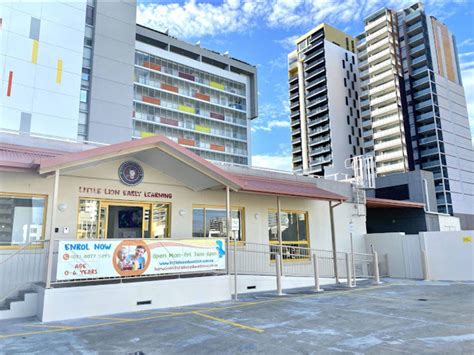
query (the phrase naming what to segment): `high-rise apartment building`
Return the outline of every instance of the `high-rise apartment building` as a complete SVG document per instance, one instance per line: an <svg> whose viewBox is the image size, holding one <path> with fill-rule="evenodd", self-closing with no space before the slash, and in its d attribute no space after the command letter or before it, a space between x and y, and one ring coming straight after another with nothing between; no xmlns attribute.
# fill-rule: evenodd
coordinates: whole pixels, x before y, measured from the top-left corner
<svg viewBox="0 0 474 355"><path fill-rule="evenodd" d="M465 98L459 66L455 38L445 25L433 17L426 14L420 2L399 11L381 9L366 18L364 32L357 37L357 47L361 85L360 101L365 153L375 157L377 175L382 175L419 169L430 171L434 174L438 211L451 214L460 217L463 228L474 228L474 159Z"/></svg>
<svg viewBox="0 0 474 355"><path fill-rule="evenodd" d="M244 165L250 165L250 120L257 116L257 91L256 68L226 54L220 54L179 40L168 35L136 24L136 2L127 0L111 2L88 0L62 3L43 0L37 2L0 4L0 73L2 80L0 99L0 129L27 134L74 140L83 140L107 144L159 134L164 134L209 160Z"/></svg>
<svg viewBox="0 0 474 355"><path fill-rule="evenodd" d="M326 24L321 24L296 40L297 49L288 55L288 68L293 167L294 172L313 175L326 176L338 173L352 173L344 167L346 159L362 154L361 143L361 134L358 90L357 59L355 53L355 40L350 36Z"/></svg>

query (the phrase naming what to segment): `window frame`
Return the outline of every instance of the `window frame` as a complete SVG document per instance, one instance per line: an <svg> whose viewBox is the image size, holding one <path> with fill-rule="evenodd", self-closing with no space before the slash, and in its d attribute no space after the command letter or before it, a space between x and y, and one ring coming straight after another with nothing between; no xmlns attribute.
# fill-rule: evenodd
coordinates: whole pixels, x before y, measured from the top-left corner
<svg viewBox="0 0 474 355"><path fill-rule="evenodd" d="M206 236L205 221L206 216L205 211L207 209L221 209L226 210L226 206L222 205L202 204L192 204L192 216L195 209L204 209L203 220L204 231L203 232L204 237L193 237L193 228L191 231L191 238L194 239L205 238L209 239L211 238ZM231 212L236 211L240 212L240 222L241 240L237 239L237 243L242 243L246 242L246 234L245 211L245 207L238 205L231 205L230 208ZM193 219L192 224L195 223ZM233 242L233 238L231 241Z"/></svg>
<svg viewBox="0 0 474 355"><path fill-rule="evenodd" d="M44 204L42 224L42 235L39 241L38 240L38 245L33 245L27 246L28 243L24 244L4 245L0 244L0 250L5 249L15 249L28 248L41 248L44 246L44 242L46 237L46 228L48 209L49 195L47 194L25 193L9 192L0 192L0 197L8 196L14 198L18 197L23 198L27 197L32 198L44 198Z"/></svg>

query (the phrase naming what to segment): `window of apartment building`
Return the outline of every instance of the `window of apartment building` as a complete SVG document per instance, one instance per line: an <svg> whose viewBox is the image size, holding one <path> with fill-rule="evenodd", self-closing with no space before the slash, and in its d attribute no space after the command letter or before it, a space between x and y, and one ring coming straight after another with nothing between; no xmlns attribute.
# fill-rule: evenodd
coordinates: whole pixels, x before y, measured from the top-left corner
<svg viewBox="0 0 474 355"><path fill-rule="evenodd" d="M350 87L348 90L348 94L349 98L352 98L352 93Z"/></svg>
<svg viewBox="0 0 474 355"><path fill-rule="evenodd" d="M353 72L353 66L351 62L350 65L350 71Z"/></svg>
<svg viewBox="0 0 474 355"><path fill-rule="evenodd" d="M353 107L356 108L357 108L356 100L354 98L353 103Z"/></svg>
<svg viewBox="0 0 474 355"><path fill-rule="evenodd" d="M346 61L342 60L342 66L344 70L345 68L345 62Z"/></svg>
<svg viewBox="0 0 474 355"><path fill-rule="evenodd" d="M357 114L357 118L360 119L360 113L359 109L356 110Z"/></svg>
<svg viewBox="0 0 474 355"><path fill-rule="evenodd" d="M353 154L354 156L358 154L356 152L356 148L354 145L353 148Z"/></svg>
<svg viewBox="0 0 474 355"><path fill-rule="evenodd" d="M94 26L94 8L91 6L87 6L86 9L86 24Z"/></svg>
<svg viewBox="0 0 474 355"><path fill-rule="evenodd" d="M357 80L356 74L354 72L353 77L354 82L358 81Z"/></svg>
<svg viewBox="0 0 474 355"><path fill-rule="evenodd" d="M22 245L37 241L43 240L45 233L45 220L47 197L43 195L39 195L7 194L0 194L0 214L2 221L2 227L0 230L0 246L7 246Z"/></svg>
<svg viewBox="0 0 474 355"><path fill-rule="evenodd" d="M355 64L355 57L356 56L352 55L352 64Z"/></svg>
<svg viewBox="0 0 474 355"><path fill-rule="evenodd" d="M355 126L358 127L358 120L357 119L353 120L355 121ZM360 129L359 128L359 130L360 130Z"/></svg>
<svg viewBox="0 0 474 355"><path fill-rule="evenodd" d="M352 40L351 43L352 52L355 52L355 49L354 40Z"/></svg>
<svg viewBox="0 0 474 355"><path fill-rule="evenodd" d="M347 87L347 80L348 79L344 78L344 86Z"/></svg>
<svg viewBox="0 0 474 355"><path fill-rule="evenodd" d="M353 116L353 111L352 107L348 108L350 109L350 116Z"/></svg>
<svg viewBox="0 0 474 355"><path fill-rule="evenodd" d="M358 136L361 137L362 135L362 133L361 128L358 128L358 134L359 132ZM356 119L356 127L358 124L357 122L358 122Z"/></svg>
<svg viewBox="0 0 474 355"><path fill-rule="evenodd" d="M363 150L361 146L360 151L360 155L363 155Z"/></svg>
<svg viewBox="0 0 474 355"><path fill-rule="evenodd" d="M193 238L206 237L227 237L227 230L226 211L225 207L193 206L193 233L192 231ZM231 217L234 223L239 226L238 231L232 231L231 237L235 238L239 241L244 241L244 207L235 208L233 207L231 211Z"/></svg>
<svg viewBox="0 0 474 355"><path fill-rule="evenodd" d="M346 96L345 99L346 106L348 106L348 99Z"/></svg>
<svg viewBox="0 0 474 355"><path fill-rule="evenodd" d="M351 81L351 86L353 90L355 90L355 86L353 81Z"/></svg>
<svg viewBox="0 0 474 355"><path fill-rule="evenodd" d="M356 139L356 141L358 146L360 146L360 140L358 136Z"/></svg>
<svg viewBox="0 0 474 355"><path fill-rule="evenodd" d="M356 134L355 133L354 128L352 125L351 130L352 135Z"/></svg>
<svg viewBox="0 0 474 355"><path fill-rule="evenodd" d="M349 81L350 79L350 75L348 69L346 72L346 76Z"/></svg>
<svg viewBox="0 0 474 355"><path fill-rule="evenodd" d="M348 116L346 116L347 120L347 124L350 125L350 117Z"/></svg>
<svg viewBox="0 0 474 355"><path fill-rule="evenodd" d="M290 259L303 256L301 252L296 248L309 248L308 217L308 213L305 211L300 211L282 210L280 216L281 226L282 244L284 248L283 253L283 259ZM270 244L277 245L279 244L277 225L277 212L274 210L268 210L268 232ZM278 247L276 246L271 250L278 252Z"/></svg>
<svg viewBox="0 0 474 355"><path fill-rule="evenodd" d="M80 92L80 102L87 103L88 101L88 91L83 89L81 89Z"/></svg>
<svg viewBox="0 0 474 355"><path fill-rule="evenodd" d="M358 93L356 90L355 95L356 100L360 99L359 98Z"/></svg>
<svg viewBox="0 0 474 355"><path fill-rule="evenodd" d="M347 37L345 38L346 44L346 49L349 50L349 41ZM346 54L346 61L347 59L347 52Z"/></svg>
<svg viewBox="0 0 474 355"><path fill-rule="evenodd" d="M348 138L349 144L352 144L352 140L351 135L348 135Z"/></svg>

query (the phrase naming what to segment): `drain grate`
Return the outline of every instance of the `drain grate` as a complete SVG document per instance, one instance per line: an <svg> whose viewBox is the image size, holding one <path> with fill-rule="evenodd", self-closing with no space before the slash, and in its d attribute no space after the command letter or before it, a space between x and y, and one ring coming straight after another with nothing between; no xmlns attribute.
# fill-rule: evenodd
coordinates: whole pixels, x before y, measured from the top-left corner
<svg viewBox="0 0 474 355"><path fill-rule="evenodd" d="M420 298L416 300L420 301L428 301L428 299L424 298Z"/></svg>

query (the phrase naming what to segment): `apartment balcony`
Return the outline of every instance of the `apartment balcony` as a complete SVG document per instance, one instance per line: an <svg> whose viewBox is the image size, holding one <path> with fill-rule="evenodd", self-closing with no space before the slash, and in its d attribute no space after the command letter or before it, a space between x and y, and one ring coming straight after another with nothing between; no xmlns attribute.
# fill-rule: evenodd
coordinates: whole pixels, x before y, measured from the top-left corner
<svg viewBox="0 0 474 355"><path fill-rule="evenodd" d="M313 63L310 63L312 59L313 59L324 54L324 49L323 49L316 52L309 56L305 57L304 62L305 60L305 69L306 71L309 70L314 67L322 64L326 61L325 60L324 56L319 60Z"/></svg>
<svg viewBox="0 0 474 355"><path fill-rule="evenodd" d="M295 153L301 152L302 150L302 148L300 144L299 146L297 146L292 149L292 150L293 155Z"/></svg>
<svg viewBox="0 0 474 355"><path fill-rule="evenodd" d="M373 132L370 128L370 130L366 130L362 132L364 133L361 135L365 138L371 137L373 136Z"/></svg>
<svg viewBox="0 0 474 355"><path fill-rule="evenodd" d="M427 88L420 91L415 92L413 95L413 99L417 100L421 100L429 98L431 96L431 92L432 92L430 87Z"/></svg>
<svg viewBox="0 0 474 355"><path fill-rule="evenodd" d="M291 85L296 83L297 85L298 80L298 76L297 74L292 76L289 79L289 84Z"/></svg>
<svg viewBox="0 0 474 355"><path fill-rule="evenodd" d="M289 92L291 93L295 91L298 91L299 86L298 83L296 83L289 86Z"/></svg>
<svg viewBox="0 0 474 355"><path fill-rule="evenodd" d="M410 56L413 57L419 56L421 54L425 52L426 48L425 44L423 43L415 47L410 49L409 52Z"/></svg>
<svg viewBox="0 0 474 355"><path fill-rule="evenodd" d="M294 128L291 132L291 135L297 135L301 134L301 129L299 128L295 129Z"/></svg>
<svg viewBox="0 0 474 355"><path fill-rule="evenodd" d="M359 82L360 88L367 88L367 86L368 86L370 82L370 78L366 78L365 80L362 80Z"/></svg>
<svg viewBox="0 0 474 355"><path fill-rule="evenodd" d="M312 73L305 77L306 82L309 82L315 78L326 73L326 71L325 67L322 68Z"/></svg>
<svg viewBox="0 0 474 355"><path fill-rule="evenodd" d="M365 107L369 106L370 102L370 100L368 99L363 99L365 100L360 100L360 104L361 110L364 106Z"/></svg>
<svg viewBox="0 0 474 355"><path fill-rule="evenodd" d="M402 142L401 138L398 138L378 143L374 144L375 150L382 150L390 148L394 148L400 146L402 146Z"/></svg>
<svg viewBox="0 0 474 355"><path fill-rule="evenodd" d="M395 83L392 81L382 85L377 86L369 90L369 95L371 96L376 94L379 93L381 94L388 93L395 90Z"/></svg>
<svg viewBox="0 0 474 355"><path fill-rule="evenodd" d="M381 115L389 115L387 114L398 112L398 110L399 108L397 103L394 103L371 111L371 116L374 120L377 117Z"/></svg>
<svg viewBox="0 0 474 355"><path fill-rule="evenodd" d="M424 77L423 77L412 82L412 87L415 89L420 89L424 87L428 87L430 82L430 79L428 75Z"/></svg>
<svg viewBox="0 0 474 355"><path fill-rule="evenodd" d="M295 109L293 108L299 107L299 101L297 101L295 102L290 105L290 109Z"/></svg>
<svg viewBox="0 0 474 355"><path fill-rule="evenodd" d="M402 150L397 150L397 151L386 153L381 154L376 156L375 158L376 162L383 162L395 160L400 160L404 158L403 155Z"/></svg>
<svg viewBox="0 0 474 355"><path fill-rule="evenodd" d="M375 29L385 23L388 22L389 18L385 15L369 23L365 26L365 32Z"/></svg>
<svg viewBox="0 0 474 355"><path fill-rule="evenodd" d="M367 50L369 51L371 55L374 55L382 50L387 48L392 42L392 40L388 37L387 37L383 39L369 46L368 46Z"/></svg>
<svg viewBox="0 0 474 355"><path fill-rule="evenodd" d="M376 120L375 119L372 123L372 127L375 128L379 128L396 123L400 122L400 117L397 115L394 115L386 117Z"/></svg>
<svg viewBox="0 0 474 355"><path fill-rule="evenodd" d="M381 72L386 71L390 69L391 70L393 66L392 64L392 60L388 60L381 63L374 65L370 66L368 70L371 75L375 75Z"/></svg>
<svg viewBox="0 0 474 355"><path fill-rule="evenodd" d="M292 162L295 163L300 162L302 161L302 157L301 155L299 156L293 157Z"/></svg>
<svg viewBox="0 0 474 355"><path fill-rule="evenodd" d="M436 159L436 160L424 162L421 163L422 169L430 169L441 166L441 161L438 159Z"/></svg>
<svg viewBox="0 0 474 355"><path fill-rule="evenodd" d="M291 95L290 94L289 100L290 98L290 101L298 97L299 95L299 93L297 92L295 93Z"/></svg>
<svg viewBox="0 0 474 355"><path fill-rule="evenodd" d="M292 144L297 144L301 143L301 136L299 136L292 140Z"/></svg>
<svg viewBox="0 0 474 355"><path fill-rule="evenodd" d="M428 100L421 102L415 105L415 110L419 111L423 111L430 110L432 107L433 103L430 97Z"/></svg>
<svg viewBox="0 0 474 355"><path fill-rule="evenodd" d="M430 111L425 113L417 115L416 118L416 122L421 123L427 121L431 121L434 119L434 115L433 111Z"/></svg>
<svg viewBox="0 0 474 355"><path fill-rule="evenodd" d="M406 16L405 17L405 22L408 26L409 25L413 23L417 20L419 20L419 19L421 15L421 11L419 10L417 10Z"/></svg>
<svg viewBox="0 0 474 355"><path fill-rule="evenodd" d="M315 138L314 139L310 139L309 144L311 146L313 146L325 143L330 141L331 138L328 134L327 136Z"/></svg>
<svg viewBox="0 0 474 355"><path fill-rule="evenodd" d="M367 36L367 48L370 53L370 46L375 44L379 41L385 39L383 38L388 38L388 36L391 31L390 27L384 26L383 27Z"/></svg>
<svg viewBox="0 0 474 355"><path fill-rule="evenodd" d="M423 25L421 21L409 26L408 26L406 31L408 35L413 35L418 33L419 32L423 31Z"/></svg>
<svg viewBox="0 0 474 355"><path fill-rule="evenodd" d="M308 124L308 128L309 126L310 128L320 124L325 123L328 121L329 121L329 115L326 114L325 116L319 118L313 119L312 118Z"/></svg>
<svg viewBox="0 0 474 355"><path fill-rule="evenodd" d="M359 60L363 60L362 59L367 57L367 49L365 49L357 53L358 57Z"/></svg>
<svg viewBox="0 0 474 355"><path fill-rule="evenodd" d="M332 160L330 154L329 156L319 157L312 160L311 161L311 165L319 165L327 163L330 163Z"/></svg>
<svg viewBox="0 0 474 355"><path fill-rule="evenodd" d="M331 145L329 144L324 146L310 150L310 156L323 154L328 153L331 151Z"/></svg>
<svg viewBox="0 0 474 355"><path fill-rule="evenodd" d="M371 140L364 140L363 145L364 148L367 149L365 148L370 148L374 146L374 143L373 139L369 139Z"/></svg>
<svg viewBox="0 0 474 355"><path fill-rule="evenodd" d="M362 89L360 96L360 98L368 97L369 93L369 90L367 89L363 90Z"/></svg>
<svg viewBox="0 0 474 355"><path fill-rule="evenodd" d="M367 69L365 70L360 72L359 74L359 78L362 80L367 78L369 74L369 69Z"/></svg>
<svg viewBox="0 0 474 355"><path fill-rule="evenodd" d="M424 39L424 33L422 32L413 36L408 39L408 43L410 46L414 46L423 43Z"/></svg>
<svg viewBox="0 0 474 355"><path fill-rule="evenodd" d="M436 134L431 136L419 139L419 144L422 145L426 145L430 144L435 143L438 141L438 136L437 138Z"/></svg>
<svg viewBox="0 0 474 355"><path fill-rule="evenodd" d="M401 163L389 164L378 167L376 167L376 173L379 174L384 174L396 172L405 171L405 165L402 161Z"/></svg>
<svg viewBox="0 0 474 355"><path fill-rule="evenodd" d="M324 36L324 31L321 30L316 33L312 35L310 42L313 43L318 40L323 38Z"/></svg>
<svg viewBox="0 0 474 355"><path fill-rule="evenodd" d="M387 138L389 138L395 136L400 136L401 134L401 130L399 126L398 126L391 128L387 129L383 129L378 131L374 133L374 139Z"/></svg>
<svg viewBox="0 0 474 355"><path fill-rule="evenodd" d="M316 106L324 102L327 102L328 97L326 96L325 96L321 98L313 101L307 101L307 105L306 105L308 109L311 109Z"/></svg>
<svg viewBox="0 0 474 355"><path fill-rule="evenodd" d="M392 80L394 76L392 69L390 68L389 70L385 71L380 74L374 76L370 78L370 84L373 85L381 85L388 81Z"/></svg>
<svg viewBox="0 0 474 355"><path fill-rule="evenodd" d="M366 109L361 111L361 116L362 118L369 117L370 117L371 110L370 109Z"/></svg>
<svg viewBox="0 0 474 355"><path fill-rule="evenodd" d="M291 127L295 127L300 125L300 120L298 119L294 120L292 120L291 123Z"/></svg>
<svg viewBox="0 0 474 355"><path fill-rule="evenodd" d="M362 127L367 128L367 127L371 127L372 125L372 120L369 118L370 119L362 120Z"/></svg>
<svg viewBox="0 0 474 355"><path fill-rule="evenodd" d="M422 66L427 64L427 59L426 55L421 55L423 56L418 57L411 62L413 68L418 68Z"/></svg>
<svg viewBox="0 0 474 355"><path fill-rule="evenodd" d="M439 155L439 152L438 147L434 147L436 148L432 148L420 150L420 156L423 157L427 157L432 156Z"/></svg>
<svg viewBox="0 0 474 355"><path fill-rule="evenodd" d="M374 108L381 105L382 104L387 104L390 102L396 102L397 98L397 96L396 92L391 92L391 93L374 98L370 101L370 104L372 108Z"/></svg>
<svg viewBox="0 0 474 355"><path fill-rule="evenodd" d="M365 37L363 38L357 42L356 46L359 51L360 49L365 47L366 43L366 39Z"/></svg>
<svg viewBox="0 0 474 355"><path fill-rule="evenodd" d="M327 112L328 108L328 105L325 105L325 106L311 110L310 109L307 113L307 117L310 118L315 116L321 113L326 112Z"/></svg>
<svg viewBox="0 0 474 355"><path fill-rule="evenodd" d="M299 110L295 110L297 111L294 111L290 113L290 117L292 118L296 117L300 115L300 111Z"/></svg>
<svg viewBox="0 0 474 355"><path fill-rule="evenodd" d="M318 80L308 84L307 88L306 88L308 91L317 86L322 85L320 84L325 84L326 80L326 77L322 77L324 78L318 79Z"/></svg>
<svg viewBox="0 0 474 355"><path fill-rule="evenodd" d="M309 136L319 135L325 133L327 133L330 129L329 123L324 126L312 129L310 129L309 134ZM309 126L310 128L312 127L310 126Z"/></svg>
<svg viewBox="0 0 474 355"><path fill-rule="evenodd" d="M312 98L324 93L325 95L327 91L327 89L325 86L324 88L316 90L306 94L306 98L307 100L311 100Z"/></svg>
<svg viewBox="0 0 474 355"><path fill-rule="evenodd" d="M423 66L419 68L414 70L411 72L411 76L416 79L420 78L422 76L426 76L427 74L427 70L430 69L426 66Z"/></svg>
<svg viewBox="0 0 474 355"><path fill-rule="evenodd" d="M365 69L368 65L369 61L368 63L368 59L361 61L359 61L359 70Z"/></svg>
<svg viewBox="0 0 474 355"><path fill-rule="evenodd" d="M370 64L374 64L390 59L391 55L393 55L392 49L391 48L387 48L383 50L372 56L369 56L368 61Z"/></svg>

